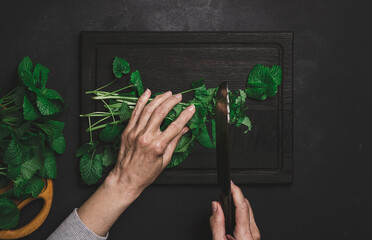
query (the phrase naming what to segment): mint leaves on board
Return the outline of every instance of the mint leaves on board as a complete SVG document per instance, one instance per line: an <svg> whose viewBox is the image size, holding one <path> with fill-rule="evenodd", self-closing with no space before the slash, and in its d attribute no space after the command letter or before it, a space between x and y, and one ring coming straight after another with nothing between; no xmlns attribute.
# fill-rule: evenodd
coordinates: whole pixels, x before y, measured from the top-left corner
<svg viewBox="0 0 372 240"><path fill-rule="evenodd" d="M56 154L62 154L65 150L65 139L63 133L65 123L55 120L56 115L62 111L64 106L63 99L57 91L47 88L47 82L49 74L49 69L38 63L34 66L30 58L26 56L20 63L18 67L18 76L20 81L17 87L0 98L0 188L5 187L12 183L12 187L4 193L0 194L0 229L10 229L17 226L19 219L19 210L12 200L17 199L21 200L31 197L37 198L44 186L44 182L41 178L50 178L54 179L57 177Z"/></svg>
<svg viewBox="0 0 372 240"><path fill-rule="evenodd" d="M144 91L143 84L138 70L131 72L130 65L124 58L115 57L113 61L113 74L116 78L111 82L101 87L91 91L87 91L86 94L92 94L92 99L102 102L107 111L82 114L80 116L88 119L89 126L86 130L90 137L90 142L83 144L77 151L76 156L80 158L80 170L81 176L84 182L90 185L99 182L102 176L102 172L104 168L115 164L120 144L120 137L126 123L130 118L140 96ZM182 111L190 105L194 103L196 110L194 115L187 125L191 131L182 136L174 152L168 168L177 166L187 158L196 142L207 148L215 148L216 144L215 119L214 121L217 88L206 88L204 79L201 78L192 83L192 88L180 93L194 92L194 98L187 102L182 102L176 105L168 114L165 118L160 128L163 131L177 118ZM230 111L230 123L237 127L244 126L245 133L251 130L251 122L249 118L246 114L247 110L246 101L247 98L262 100L275 96L278 87L281 83L282 73L280 66L274 65L270 67L258 64L253 67L248 77L246 89L241 89L234 91L229 91ZM104 91L103 89L128 75L129 85L111 92ZM93 140L93 131L98 131L97 137ZM155 96L162 93L154 93L149 101L152 101ZM207 130L211 128L211 134ZM122 90L131 90L125 92Z"/></svg>

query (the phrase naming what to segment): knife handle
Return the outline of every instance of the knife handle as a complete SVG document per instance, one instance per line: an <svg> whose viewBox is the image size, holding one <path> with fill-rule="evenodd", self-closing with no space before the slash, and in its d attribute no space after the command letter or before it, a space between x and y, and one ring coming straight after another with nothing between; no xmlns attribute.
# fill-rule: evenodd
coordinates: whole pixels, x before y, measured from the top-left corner
<svg viewBox="0 0 372 240"><path fill-rule="evenodd" d="M220 196L220 200L222 208L224 213L225 219L225 224L226 234L231 234L229 235L233 236L233 234L235 226L235 207L233 202L233 198L231 194L227 195L226 195L222 192Z"/></svg>

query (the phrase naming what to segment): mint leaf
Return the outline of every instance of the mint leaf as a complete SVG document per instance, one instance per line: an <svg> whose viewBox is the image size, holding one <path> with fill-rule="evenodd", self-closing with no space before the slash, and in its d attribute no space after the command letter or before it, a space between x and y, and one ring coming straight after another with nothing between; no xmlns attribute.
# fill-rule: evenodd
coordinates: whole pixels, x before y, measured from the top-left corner
<svg viewBox="0 0 372 240"><path fill-rule="evenodd" d="M19 165L14 166L12 165L8 165L7 174L8 179L12 180L16 180L21 174L21 166Z"/></svg>
<svg viewBox="0 0 372 240"><path fill-rule="evenodd" d="M103 142L111 142L115 140L121 134L125 127L120 124L111 124L113 123L106 125L104 129L100 132L99 137Z"/></svg>
<svg viewBox="0 0 372 240"><path fill-rule="evenodd" d="M18 165L22 162L23 158L23 154L22 147L18 140L14 137L13 137L5 151L4 156L4 163L8 164L9 165Z"/></svg>
<svg viewBox="0 0 372 240"><path fill-rule="evenodd" d="M40 115L36 107L33 105L32 104L26 95L24 95L23 110L23 115L25 120L33 121L39 118Z"/></svg>
<svg viewBox="0 0 372 240"><path fill-rule="evenodd" d="M23 177L23 179L27 180L31 178L37 171L41 169L43 164L43 160L41 159L39 154L36 153L32 158L27 160L23 163L21 165L21 173Z"/></svg>
<svg viewBox="0 0 372 240"><path fill-rule="evenodd" d="M138 70L134 71L136 72L132 72L130 79L130 81L134 86L135 90L136 89L138 96L141 96L144 92L144 90L141 78Z"/></svg>
<svg viewBox="0 0 372 240"><path fill-rule="evenodd" d="M113 72L116 78L120 78L124 75L122 74L128 74L130 71L129 63L127 62L123 59L116 56L115 57L113 61Z"/></svg>
<svg viewBox="0 0 372 240"><path fill-rule="evenodd" d="M20 86L17 86L15 91L13 95L12 95L14 102L16 106L23 106L24 100L25 91L25 87L22 85L18 85Z"/></svg>
<svg viewBox="0 0 372 240"><path fill-rule="evenodd" d="M250 98L261 100L265 100L268 97L272 97L276 95L278 85L282 84L281 83L282 73L280 66L274 65L270 68L260 64L256 64L252 69L248 77L246 90L245 91Z"/></svg>
<svg viewBox="0 0 372 240"><path fill-rule="evenodd" d="M60 154L64 153L66 145L65 140L66 139L62 136L58 136L60 137L54 138L52 139L51 143L51 147L56 153Z"/></svg>
<svg viewBox="0 0 372 240"><path fill-rule="evenodd" d="M269 75L271 76L274 81L276 85L280 85L282 80L282 71L281 67L277 65L273 65L270 69L269 71Z"/></svg>
<svg viewBox="0 0 372 240"><path fill-rule="evenodd" d="M60 94L56 91L52 89L50 89L44 88L41 92L42 96L46 98L46 99L61 100L59 101L63 102L63 100Z"/></svg>
<svg viewBox="0 0 372 240"><path fill-rule="evenodd" d="M102 162L105 167L113 165L116 161L116 157L117 157L116 153L112 147L108 145L106 145L104 149L104 151L102 155Z"/></svg>
<svg viewBox="0 0 372 240"><path fill-rule="evenodd" d="M40 174L42 177L54 179L57 178L57 166L55 157L52 151L48 150L49 149L44 149L43 154L44 159L44 163L40 170Z"/></svg>
<svg viewBox="0 0 372 240"><path fill-rule="evenodd" d="M129 120L132 114L132 110L130 109L128 104L124 102L123 102L120 108L119 113L120 120L123 122Z"/></svg>
<svg viewBox="0 0 372 240"><path fill-rule="evenodd" d="M197 135L196 139L203 147L208 148L215 148L214 144L210 136L209 135L206 125L204 125L200 128L200 133Z"/></svg>
<svg viewBox="0 0 372 240"><path fill-rule="evenodd" d="M174 152L184 152L188 151L190 147L193 143L195 136L189 132L185 134L180 138L180 139L176 147Z"/></svg>
<svg viewBox="0 0 372 240"><path fill-rule="evenodd" d="M102 160L102 156L99 154L95 154L94 156L90 155L83 155L81 159L80 158L80 162L79 166L81 175L83 181L89 185L91 185L97 183L102 176L103 165Z"/></svg>
<svg viewBox="0 0 372 240"><path fill-rule="evenodd" d="M5 197L1 197L0 200L0 229L4 229L7 230L16 227L19 221L19 210L13 201Z"/></svg>
<svg viewBox="0 0 372 240"><path fill-rule="evenodd" d="M17 179L14 184L14 188L13 192L16 197L27 197L31 196L35 198L39 195L42 190L44 186L44 184L43 180L39 177L33 176L31 179L27 180L21 179Z"/></svg>
<svg viewBox="0 0 372 240"><path fill-rule="evenodd" d="M38 95L37 98L37 106L40 111L42 115L52 115L57 113L61 111L60 105L52 100L47 99L47 98L40 95Z"/></svg>
<svg viewBox="0 0 372 240"><path fill-rule="evenodd" d="M33 69L33 64L31 60L28 56L24 57L23 59L18 66L18 74L20 78L22 78L21 76L25 70L26 71L27 71L31 73Z"/></svg>
<svg viewBox="0 0 372 240"><path fill-rule="evenodd" d="M181 163L187 158L191 151L194 144L193 137L194 136L190 137L190 132L182 136L179 143L174 151L170 162L167 166L167 168L171 168L177 166Z"/></svg>
<svg viewBox="0 0 372 240"><path fill-rule="evenodd" d="M48 79L49 69L45 67L38 63L35 66L33 74L34 83L35 85L39 85L41 89L44 89L46 85L47 79Z"/></svg>
<svg viewBox="0 0 372 240"><path fill-rule="evenodd" d="M20 78L27 88L31 91L37 93L39 92L39 89L35 86L33 78L31 71L24 70L20 72L19 75Z"/></svg>
<svg viewBox="0 0 372 240"><path fill-rule="evenodd" d="M97 141L90 143L86 143L80 147L77 151L75 156L78 157L89 154L90 153L98 146L99 142Z"/></svg>

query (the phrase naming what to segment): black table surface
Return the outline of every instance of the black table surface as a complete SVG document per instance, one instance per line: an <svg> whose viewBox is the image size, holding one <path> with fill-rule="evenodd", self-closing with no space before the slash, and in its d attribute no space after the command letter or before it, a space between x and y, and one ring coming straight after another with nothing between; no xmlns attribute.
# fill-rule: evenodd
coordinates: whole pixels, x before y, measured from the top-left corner
<svg viewBox="0 0 372 240"><path fill-rule="evenodd" d="M89 1L5 1L0 8L1 89L9 90L17 83L16 67L23 56L28 55L36 62L44 64L51 69L49 87L58 89L66 100L68 112L60 119L67 123L65 131L67 146L66 153L58 158L58 178L55 182L55 196L50 215L40 229L25 239L45 239L75 207L79 207L95 190L79 184L78 161L74 155L79 143L79 35L82 31L294 31L294 158L293 184L284 186L242 186L243 192L251 202L263 239L372 239L372 176L371 141L370 137L372 120L370 114L372 81L370 75L372 30L368 23L372 21L370 13L371 3L314 0L310 1L300 0L258 0L246 1L242 0L134 1L93 0ZM110 231L110 239L210 239L209 219L210 213L210 201L218 199L219 189L214 186L150 186L120 218ZM33 215L40 206L40 202L23 210L22 221Z"/></svg>

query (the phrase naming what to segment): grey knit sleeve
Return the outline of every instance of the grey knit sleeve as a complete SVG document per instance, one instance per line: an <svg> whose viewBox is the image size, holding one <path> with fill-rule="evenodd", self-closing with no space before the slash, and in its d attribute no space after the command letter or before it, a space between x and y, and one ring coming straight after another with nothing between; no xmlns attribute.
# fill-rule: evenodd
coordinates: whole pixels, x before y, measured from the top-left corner
<svg viewBox="0 0 372 240"><path fill-rule="evenodd" d="M48 240L104 240L108 238L108 232L105 237L102 237L97 235L93 232L82 222L77 213L77 209L75 208L74 210L60 225L48 238Z"/></svg>

